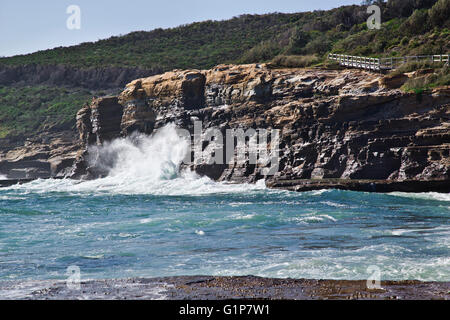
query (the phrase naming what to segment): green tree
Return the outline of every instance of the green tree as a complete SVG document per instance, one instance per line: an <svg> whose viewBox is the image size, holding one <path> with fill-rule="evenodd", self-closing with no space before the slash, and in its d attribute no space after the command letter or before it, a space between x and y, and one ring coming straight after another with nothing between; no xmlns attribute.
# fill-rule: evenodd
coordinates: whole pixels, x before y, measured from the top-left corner
<svg viewBox="0 0 450 320"><path fill-rule="evenodd" d="M430 20L431 25L437 27L448 27L450 26L449 22L450 16L450 0L439 0L430 10L429 12Z"/></svg>
<svg viewBox="0 0 450 320"><path fill-rule="evenodd" d="M290 38L289 46L287 52L287 53L292 54L300 54L304 52L304 48L308 43L310 39L310 37L308 33L304 31L299 27L298 26L294 28L293 33Z"/></svg>

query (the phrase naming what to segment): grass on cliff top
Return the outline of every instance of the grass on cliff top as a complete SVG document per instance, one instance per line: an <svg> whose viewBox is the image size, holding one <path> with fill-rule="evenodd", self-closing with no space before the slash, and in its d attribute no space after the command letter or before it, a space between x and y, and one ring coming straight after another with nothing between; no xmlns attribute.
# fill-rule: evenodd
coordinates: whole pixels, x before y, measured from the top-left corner
<svg viewBox="0 0 450 320"><path fill-rule="evenodd" d="M445 67L434 69L427 74L419 75L410 79L402 86L402 90L409 92L414 92L419 94L427 90L442 86L450 86L450 66L443 66Z"/></svg>
<svg viewBox="0 0 450 320"><path fill-rule="evenodd" d="M21 88L4 86L0 88L0 138L4 138L8 136L15 136L35 134L44 130L53 130L70 129L74 126L76 113L83 104L91 100L93 93L88 90L56 87L38 86L21 87Z"/></svg>
<svg viewBox="0 0 450 320"><path fill-rule="evenodd" d="M91 43L85 43L75 46L42 51L31 54L0 59L0 65L49 64L67 64L85 68L117 66L126 67L142 67L159 71L165 71L177 68L193 68L206 69L222 63L253 63L268 62L274 59L289 66L295 65L295 61L299 61L299 66L303 66L306 58L292 58L296 56L315 56L322 61L329 52L371 56L389 56L448 53L450 49L450 0L389 0L385 3L377 3L382 9L382 30L368 30L366 21L369 16L366 11L368 6L345 6L330 10L287 14L277 13L261 15L243 15L229 20L200 22L169 29L158 29L148 32L140 31Z"/></svg>
<svg viewBox="0 0 450 320"><path fill-rule="evenodd" d="M400 88L406 92L410 92L421 93L427 90L442 86L446 86L450 85L450 67L439 62L423 61L413 61L402 65L398 68L389 74L393 76L399 75L407 73L411 73L412 77L406 81L406 83Z"/></svg>

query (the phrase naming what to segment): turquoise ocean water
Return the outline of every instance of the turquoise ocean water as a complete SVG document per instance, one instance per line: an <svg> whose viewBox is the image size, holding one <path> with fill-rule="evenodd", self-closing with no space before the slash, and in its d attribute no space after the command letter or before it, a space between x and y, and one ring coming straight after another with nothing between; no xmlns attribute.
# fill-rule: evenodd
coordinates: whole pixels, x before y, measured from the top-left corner
<svg viewBox="0 0 450 320"><path fill-rule="evenodd" d="M99 151L115 158L107 178L84 182L65 180L39 180L23 185L0 189L0 280L28 280L65 279L68 266L79 266L83 278L98 279L184 275L253 275L271 277L346 279L368 279L370 266L378 266L382 279L414 279L430 281L450 281L450 198L449 194L427 193L408 194L404 193L378 194L331 190L324 190L299 193L266 189L262 181L254 185L233 185L215 182L188 172L177 173L185 142L179 139L170 127L154 138L142 137L138 146L127 140L118 140Z"/></svg>

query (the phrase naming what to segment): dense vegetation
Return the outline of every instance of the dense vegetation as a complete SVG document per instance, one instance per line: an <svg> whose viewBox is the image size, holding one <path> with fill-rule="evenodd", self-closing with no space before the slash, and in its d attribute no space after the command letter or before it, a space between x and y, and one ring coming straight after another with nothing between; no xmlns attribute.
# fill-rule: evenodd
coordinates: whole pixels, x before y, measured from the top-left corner
<svg viewBox="0 0 450 320"><path fill-rule="evenodd" d="M150 69L159 69L166 70L176 68L209 68L219 63L234 62L246 51L255 46L260 42L274 37L279 33L289 29L291 24L299 19L303 14L292 14L247 15L224 21L206 21L164 30L158 29L148 32L141 31L118 37L114 37L93 43L85 43L75 46L42 51L32 54L0 59L0 63L9 64L26 64L30 63L49 64L69 64L82 67L127 66L138 66Z"/></svg>
<svg viewBox="0 0 450 320"><path fill-rule="evenodd" d="M346 6L330 10L288 14L245 15L224 21L206 21L164 30L158 29L148 32L140 31L91 43L85 43L75 46L42 51L31 54L0 59L0 65L44 64L48 65L63 64L84 68L117 66L126 67L139 67L163 71L179 68L209 68L221 63L240 63L271 62L274 66L301 67L326 63L326 56L330 52L377 57L411 55L446 54L450 53L450 0L365 0L366 4L377 3L382 9L382 29L370 31L367 27L367 6ZM74 123L74 113L91 94L86 91L70 88L28 87L24 88L2 87L0 91L0 137L41 130L50 124L57 127ZM437 71L425 80L410 82L405 89L414 90L449 84L448 68Z"/></svg>
<svg viewBox="0 0 450 320"><path fill-rule="evenodd" d="M349 34L343 39L334 45L332 51L337 52L350 52L357 55L384 56L422 55L439 54L447 54L450 49L450 0L441 0L437 1L425 0L403 0L399 1L390 1L385 6L385 17L391 18L383 24L381 30L367 30L367 27L363 25L357 25L353 26ZM403 6L394 11L398 11L398 14L392 14L389 4L397 2ZM414 6L418 8L413 10Z"/></svg>
<svg viewBox="0 0 450 320"><path fill-rule="evenodd" d="M46 130L53 130L68 129L74 122L76 112L81 106L92 98L92 92L87 90L79 89L41 86L16 88L18 87L0 87L0 138L13 135L27 135Z"/></svg>
<svg viewBox="0 0 450 320"><path fill-rule="evenodd" d="M369 16L366 11L366 6L345 6L331 10L289 14L245 15L224 21L210 21L195 23L165 30L159 29L148 32L134 32L124 36L113 37L93 43L85 43L70 47L63 47L37 52L32 54L0 59L0 64L16 65L33 63L44 64L68 64L81 67L136 66L160 70L167 70L177 68L209 68L220 63L257 62L268 61L279 55L316 55L320 57L331 51L374 56L389 55L445 53L449 51L450 35L450 0L389 0L388 2L376 1L382 8L382 16L383 26L381 30L368 30L366 21Z"/></svg>

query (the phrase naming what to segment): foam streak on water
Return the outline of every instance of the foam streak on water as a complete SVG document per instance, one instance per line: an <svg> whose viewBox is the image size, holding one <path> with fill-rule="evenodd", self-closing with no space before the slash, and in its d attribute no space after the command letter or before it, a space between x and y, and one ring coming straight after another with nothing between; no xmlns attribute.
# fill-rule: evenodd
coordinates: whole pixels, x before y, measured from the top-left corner
<svg viewBox="0 0 450 320"><path fill-rule="evenodd" d="M178 275L253 275L273 277L347 279L367 279L367 268L372 265L380 266L382 279L409 279L450 281L450 200L448 195L435 193L415 194L376 194L331 190L298 193L270 190L261 182L256 185L235 185L215 182L187 171L178 173L187 146L186 142L177 136L173 126L168 126L152 137L140 136L117 140L98 149L97 163L109 171L108 177L92 181L40 180L24 185L0 189L0 280L36 280L65 279L67 266L80 266L83 278L107 278L154 277Z"/></svg>

